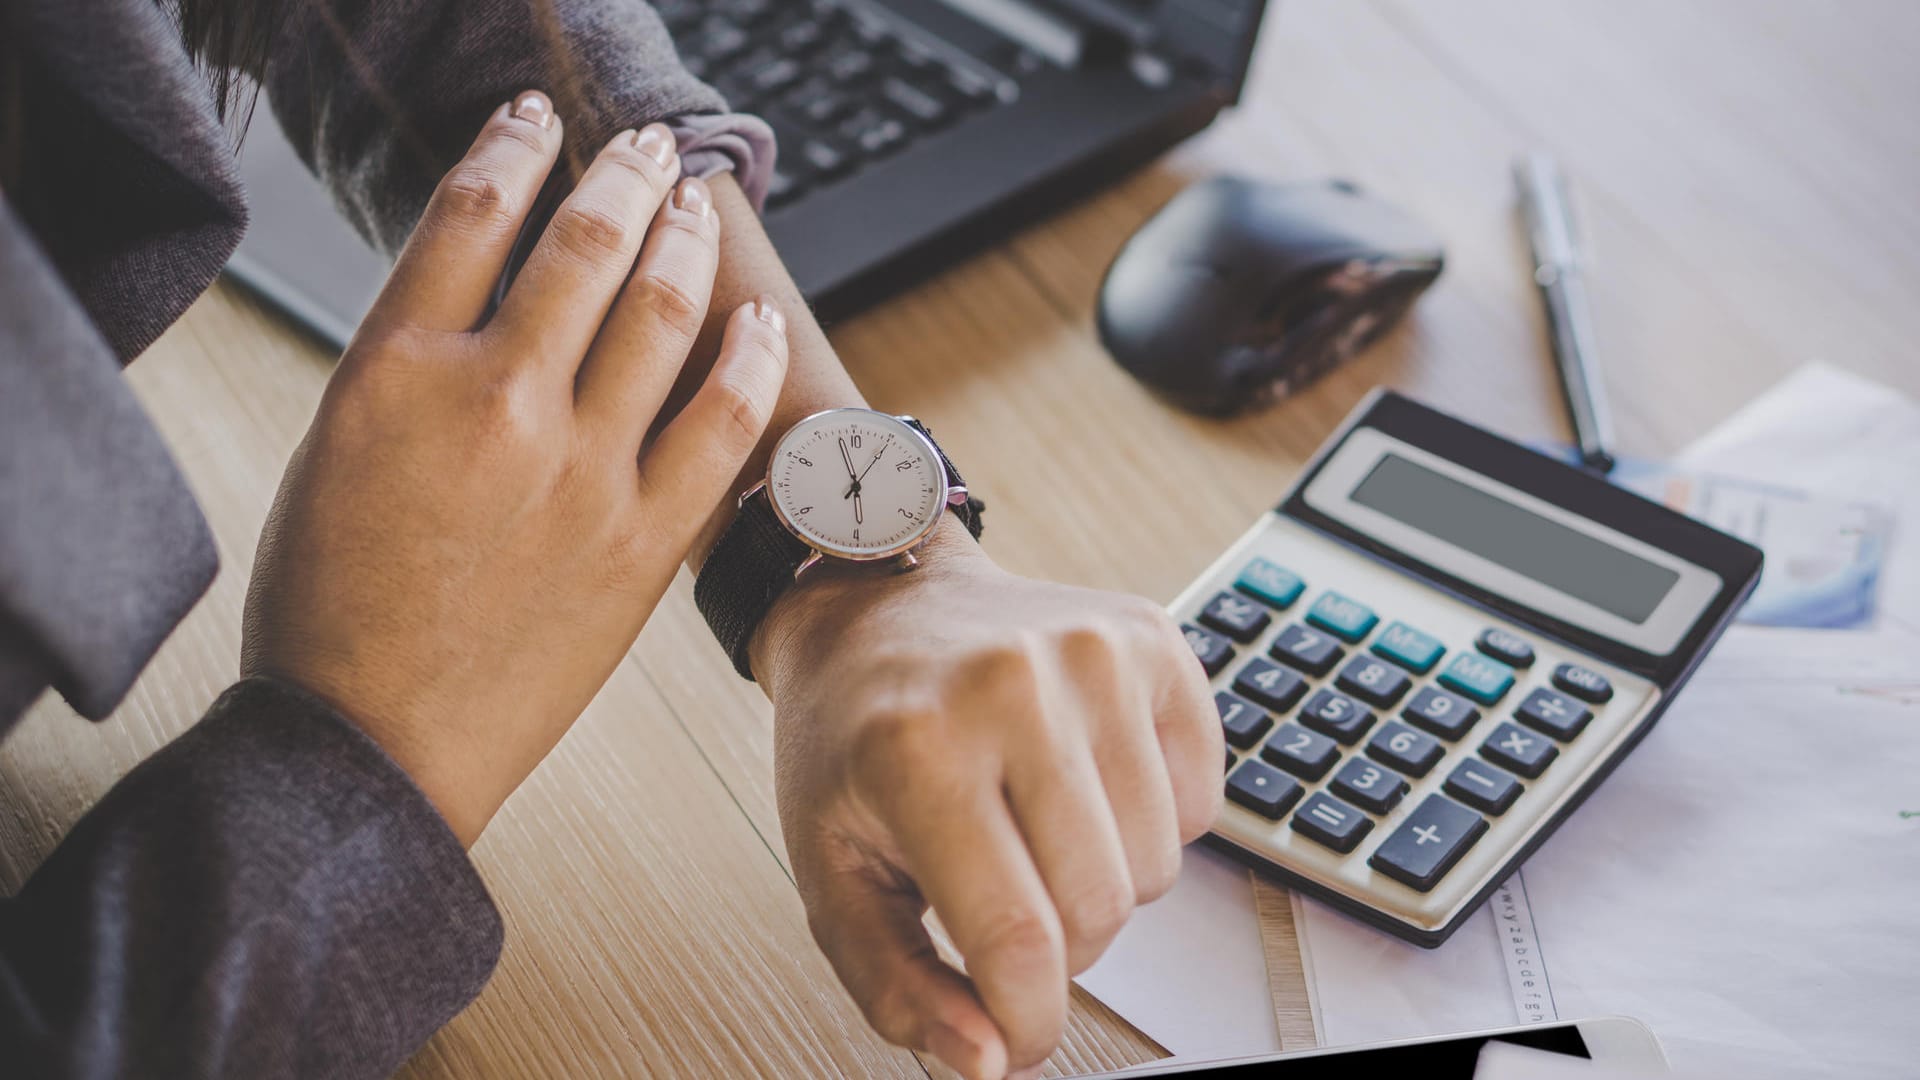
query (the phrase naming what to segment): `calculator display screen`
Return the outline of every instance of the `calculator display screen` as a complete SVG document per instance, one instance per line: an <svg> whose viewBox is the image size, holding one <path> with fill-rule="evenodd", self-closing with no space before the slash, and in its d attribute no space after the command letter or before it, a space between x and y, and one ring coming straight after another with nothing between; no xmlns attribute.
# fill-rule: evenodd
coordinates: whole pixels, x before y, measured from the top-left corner
<svg viewBox="0 0 1920 1080"><path fill-rule="evenodd" d="M1681 578L1678 572L1620 549L1586 533L1528 511L1487 491L1388 452L1352 492L1349 499L1445 542L1512 569L1517 573L1636 624L1644 623Z"/></svg>

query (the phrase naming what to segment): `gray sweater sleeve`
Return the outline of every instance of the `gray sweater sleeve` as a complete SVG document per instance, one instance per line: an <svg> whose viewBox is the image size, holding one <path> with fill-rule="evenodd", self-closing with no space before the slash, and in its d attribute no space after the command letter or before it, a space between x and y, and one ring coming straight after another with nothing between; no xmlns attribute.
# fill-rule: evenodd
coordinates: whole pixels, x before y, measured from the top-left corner
<svg viewBox="0 0 1920 1080"><path fill-rule="evenodd" d="M385 1077L477 994L498 960L503 926L462 847L408 777L374 743L323 704L286 684L255 678L231 688L198 725L134 770L85 816L18 895L0 906L0 1073L38 1077Z"/></svg>
<svg viewBox="0 0 1920 1080"><path fill-rule="evenodd" d="M491 111L525 88L549 93L567 130L564 166L576 176L597 150L621 130L663 120L675 128L688 171L701 176L732 167L757 204L772 172L772 131L757 118L726 114L722 96L686 72L657 13L643 0L305 0L282 30L263 78L269 100L289 139L332 192L343 213L377 248L396 253L420 216L439 177L462 155Z"/></svg>

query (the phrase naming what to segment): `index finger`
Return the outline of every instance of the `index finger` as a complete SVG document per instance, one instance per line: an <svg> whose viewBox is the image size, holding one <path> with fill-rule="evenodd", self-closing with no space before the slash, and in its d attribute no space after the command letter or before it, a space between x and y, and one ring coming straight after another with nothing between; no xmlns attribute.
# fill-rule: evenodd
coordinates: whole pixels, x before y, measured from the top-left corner
<svg viewBox="0 0 1920 1080"><path fill-rule="evenodd" d="M465 156L443 177L399 257L367 321L439 331L462 332L475 329L484 317L519 233L553 165L562 142L561 125L547 96L530 90L494 111Z"/></svg>

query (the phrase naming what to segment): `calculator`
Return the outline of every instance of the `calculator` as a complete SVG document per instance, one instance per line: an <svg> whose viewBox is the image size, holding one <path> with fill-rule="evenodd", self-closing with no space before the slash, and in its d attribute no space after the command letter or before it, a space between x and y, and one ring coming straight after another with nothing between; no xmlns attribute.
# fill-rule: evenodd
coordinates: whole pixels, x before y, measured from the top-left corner
<svg viewBox="0 0 1920 1080"><path fill-rule="evenodd" d="M1211 682L1226 740L1226 804L1208 842L1356 918L1422 946L1437 947L1555 830L1647 733L1758 582L1763 555L1753 546L1575 468L1391 392L1375 391L1316 455L1294 487L1170 606Z"/></svg>

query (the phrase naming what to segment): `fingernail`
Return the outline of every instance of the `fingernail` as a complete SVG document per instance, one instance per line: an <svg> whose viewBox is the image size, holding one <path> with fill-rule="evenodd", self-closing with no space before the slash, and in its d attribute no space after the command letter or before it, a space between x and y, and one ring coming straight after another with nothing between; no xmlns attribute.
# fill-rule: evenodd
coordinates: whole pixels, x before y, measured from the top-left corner
<svg viewBox="0 0 1920 1080"><path fill-rule="evenodd" d="M670 163L676 151L676 142L670 130L662 124L651 124L642 129L633 136L633 145L638 151L664 168Z"/></svg>
<svg viewBox="0 0 1920 1080"><path fill-rule="evenodd" d="M710 189L703 181L696 177L690 177L681 182L676 189L675 205L682 210L694 213L703 218L708 217L712 209L712 201Z"/></svg>
<svg viewBox="0 0 1920 1080"><path fill-rule="evenodd" d="M554 118L553 106L547 96L538 91L527 91L515 99L510 112L513 117L533 123L545 129L550 129Z"/></svg>
<svg viewBox="0 0 1920 1080"><path fill-rule="evenodd" d="M753 315L770 326L778 333L784 333L786 328L786 321L783 313L770 297L763 296L757 299L754 303Z"/></svg>
<svg viewBox="0 0 1920 1080"><path fill-rule="evenodd" d="M929 1029L927 1039L927 1050L957 1072L967 1077L979 1076L979 1048L948 1026L936 1023Z"/></svg>

